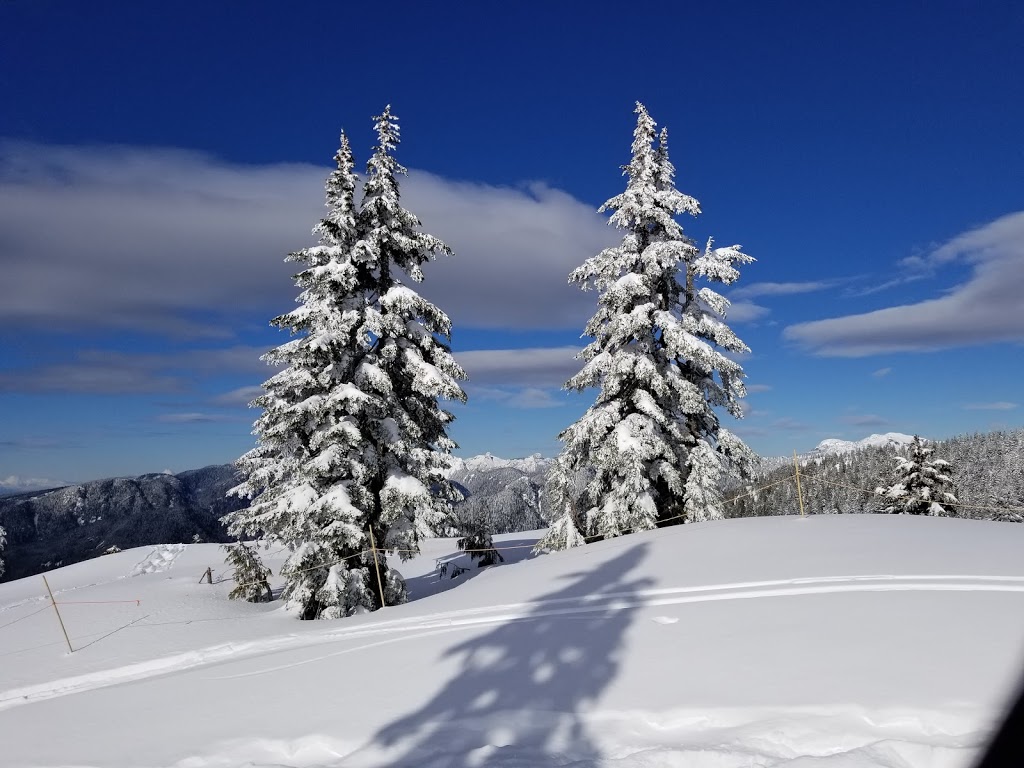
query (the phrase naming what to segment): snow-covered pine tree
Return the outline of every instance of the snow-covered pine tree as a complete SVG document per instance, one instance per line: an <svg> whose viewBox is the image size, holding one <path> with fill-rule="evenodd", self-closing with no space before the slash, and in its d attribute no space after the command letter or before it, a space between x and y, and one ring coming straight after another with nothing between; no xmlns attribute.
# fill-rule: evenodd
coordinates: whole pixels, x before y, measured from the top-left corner
<svg viewBox="0 0 1024 768"><path fill-rule="evenodd" d="M224 518L234 536L260 535L288 546L292 553L281 573L285 580L284 597L303 619L348 615L381 607L406 600L404 582L383 557L386 550L407 559L418 551L419 541L444 520L457 493L443 475L444 457L456 446L445 431L453 416L438 405L439 398L466 400L458 381L466 376L449 351L449 317L403 282L423 280L422 263L450 250L439 239L419 231L420 221L400 205L397 175L407 172L392 156L400 138L397 121L388 107L375 121L377 144L368 165L361 206L354 205L357 177L350 145L344 133L326 189L328 214L314 229L321 243L288 256L306 266L296 277L300 306L272 322L299 337L270 351L263 359L285 367L263 385L266 392L252 403L265 411L254 426L259 444L237 462L244 481L231 492L252 499L248 507Z"/></svg>
<svg viewBox="0 0 1024 768"><path fill-rule="evenodd" d="M584 330L593 340L580 354L585 367L565 385L570 389L601 388L594 405L559 436L564 445L547 485L553 507L567 510L537 547L552 550L580 543L582 535L608 537L652 528L661 523L717 519L724 515L717 481L726 461L744 468L754 456L741 440L720 426L716 406L742 418L739 399L745 395L742 367L726 354L750 351L723 321L730 302L708 287L697 287L698 280L731 284L740 276L735 265L754 261L737 247L713 248L711 239L702 252L684 232L674 216L700 213L699 201L676 190L665 129L656 137L655 124L642 104L638 103L631 162L623 170L628 179L625 192L607 201L599 211L613 211L610 222L625 232L621 243L590 259L572 273L569 281L599 292L598 309ZM588 480L580 487L574 480L582 472Z"/></svg>
<svg viewBox="0 0 1024 768"><path fill-rule="evenodd" d="M876 491L891 502L882 510L887 513L944 516L950 514L949 506L957 503L957 497L944 489L952 487L949 461L930 458L935 450L934 446L927 445L916 434L905 456L897 455L895 461L896 482L888 487L879 487Z"/></svg>
<svg viewBox="0 0 1024 768"><path fill-rule="evenodd" d="M0 525L0 554L2 554L6 546L6 532L4 528ZM5 566L4 562L2 558L0 558L0 577L2 577L5 570Z"/></svg>
<svg viewBox="0 0 1024 768"><path fill-rule="evenodd" d="M271 600L272 592L268 580L273 572L260 561L255 547L250 547L240 540L234 545L225 545L221 547L226 553L225 563L232 567L235 586L229 594L229 599L241 599L251 602L263 602Z"/></svg>

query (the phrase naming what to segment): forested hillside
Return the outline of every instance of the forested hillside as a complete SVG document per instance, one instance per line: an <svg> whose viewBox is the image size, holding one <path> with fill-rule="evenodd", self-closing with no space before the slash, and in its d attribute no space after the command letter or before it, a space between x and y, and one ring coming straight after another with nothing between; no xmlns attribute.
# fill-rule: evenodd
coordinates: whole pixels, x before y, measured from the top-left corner
<svg viewBox="0 0 1024 768"><path fill-rule="evenodd" d="M935 443L935 457L949 462L957 502L952 512L955 516L977 519L991 519L1024 522L1024 429L960 436ZM897 451L906 447L883 446L863 448L842 454L800 459L801 490L806 514L823 514L880 512L888 503L875 489L893 483ZM758 473L744 483L735 482L727 495L727 517L741 517L796 514L800 512L793 463L775 464L773 468Z"/></svg>

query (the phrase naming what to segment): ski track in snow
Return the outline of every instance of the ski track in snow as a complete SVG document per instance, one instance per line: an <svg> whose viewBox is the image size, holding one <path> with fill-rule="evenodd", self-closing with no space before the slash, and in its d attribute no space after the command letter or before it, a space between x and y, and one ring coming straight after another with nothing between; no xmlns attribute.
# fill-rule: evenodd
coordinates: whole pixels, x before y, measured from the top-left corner
<svg viewBox="0 0 1024 768"><path fill-rule="evenodd" d="M359 627L332 627L311 635L286 635L237 643L226 643L115 668L0 692L0 711L37 701L144 679L200 666L345 640L397 633L398 637L382 642L396 642L445 631L478 627L497 623L605 612L611 614L634 608L732 600L844 593L902 591L943 591L1024 593L1024 577L971 575L863 575L775 580L656 589L535 601L457 610L377 622ZM184 544L157 548L135 568L146 565L155 556L168 567L184 548ZM375 642L329 655L354 652L377 646ZM272 673L289 667L276 666L250 674ZM162 550L182 547L167 558ZM316 659L296 663L305 664Z"/></svg>
<svg viewBox="0 0 1024 768"><path fill-rule="evenodd" d="M173 566L174 562L187 548L187 544L165 544L163 545L156 545L153 549L143 560L136 564L128 575L129 578L145 574L165 572Z"/></svg>

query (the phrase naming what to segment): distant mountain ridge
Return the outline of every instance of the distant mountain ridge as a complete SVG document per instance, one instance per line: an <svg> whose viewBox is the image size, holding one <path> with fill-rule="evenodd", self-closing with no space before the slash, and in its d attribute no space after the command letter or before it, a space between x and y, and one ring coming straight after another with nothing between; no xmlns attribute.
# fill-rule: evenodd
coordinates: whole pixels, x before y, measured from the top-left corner
<svg viewBox="0 0 1024 768"><path fill-rule="evenodd" d="M869 447L899 447L913 442L913 436L895 432L881 434L873 434L858 441L849 441L838 439L827 439L822 441L807 455L811 457L818 455L833 455L847 453Z"/></svg>
<svg viewBox="0 0 1024 768"><path fill-rule="evenodd" d="M197 533L203 541L229 541L219 518L245 505L245 500L225 496L237 482L236 468L226 463L176 474L148 474L137 477L105 479L50 490L22 491L0 498L0 525L7 530L8 546L2 556L7 564L7 580L37 573L59 563L68 564L95 557L113 545L123 548L148 544L189 543ZM491 533L509 533L545 527L550 519L544 493L546 475L554 460L538 453L510 460L486 453L466 458L452 457L446 474L466 498L455 507L456 522L481 522ZM853 441L828 439L798 458L804 463L872 447L896 447L910 442L912 437L899 433L887 433ZM763 459L762 472L792 462L791 456Z"/></svg>
<svg viewBox="0 0 1024 768"><path fill-rule="evenodd" d="M823 439L813 450L802 453L798 453L796 458L802 464L819 462L824 458L852 453L869 448L899 448L913 441L913 436L895 432L881 434L873 434L858 441L851 441L834 438ZM792 466L793 456L770 456L760 458L760 472L768 472L785 465Z"/></svg>
<svg viewBox="0 0 1024 768"><path fill-rule="evenodd" d="M225 495L238 481L235 465L225 463L175 474L155 473L132 477L110 478L56 488L28 491L18 488L0 499L0 526L7 531L7 547L1 556L6 564L5 579L14 579L98 556L113 545L123 549L140 545L186 543L198 535L203 541L222 542L230 540L219 518L245 505L245 500ZM488 453L468 458L452 458L448 475L467 499L457 506L456 516L472 516L482 520L495 533L536 529L547 524L542 512L544 478L551 461L538 454L523 458L506 459Z"/></svg>
<svg viewBox="0 0 1024 768"><path fill-rule="evenodd" d="M464 495L465 500L456 506L454 513L459 524L478 523L491 533L509 533L535 529L548 526L548 518L544 502L544 487L547 473L553 461L538 453L524 458L505 459L486 453L466 459L453 458L447 476Z"/></svg>
<svg viewBox="0 0 1024 768"><path fill-rule="evenodd" d="M65 565L98 556L112 546L123 549L142 545L190 542L197 536L204 541L222 542L229 540L219 518L245 504L244 500L226 496L226 491L238 482L235 467L229 464L186 471L178 474L149 474L136 477L104 479L47 491L25 492L0 499L0 525L6 530L7 546L2 556L6 564L5 579L14 579L34 574L61 564Z"/></svg>
<svg viewBox="0 0 1024 768"><path fill-rule="evenodd" d="M528 475L534 475L540 472L546 472L553 460L538 453L522 458L504 459L487 452L465 459L452 456L450 463L449 478L456 473L468 473L494 470L504 468L510 468Z"/></svg>

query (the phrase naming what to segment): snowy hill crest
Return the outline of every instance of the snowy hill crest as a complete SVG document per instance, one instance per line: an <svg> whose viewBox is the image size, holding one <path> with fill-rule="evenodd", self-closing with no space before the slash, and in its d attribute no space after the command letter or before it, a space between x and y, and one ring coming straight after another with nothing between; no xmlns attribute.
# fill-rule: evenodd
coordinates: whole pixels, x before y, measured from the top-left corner
<svg viewBox="0 0 1024 768"><path fill-rule="evenodd" d="M446 474L449 478L457 472L472 473L504 468L511 468L529 475L533 475L547 470L553 460L538 453L522 458L504 459L488 452L465 459L451 456L449 468Z"/></svg>
<svg viewBox="0 0 1024 768"><path fill-rule="evenodd" d="M858 441L849 441L832 438L821 441L809 455L813 457L824 455L833 455L847 453L870 447L899 447L913 442L913 436L895 432L890 432L883 434L873 434Z"/></svg>

